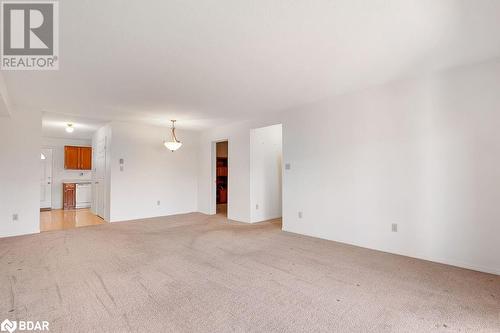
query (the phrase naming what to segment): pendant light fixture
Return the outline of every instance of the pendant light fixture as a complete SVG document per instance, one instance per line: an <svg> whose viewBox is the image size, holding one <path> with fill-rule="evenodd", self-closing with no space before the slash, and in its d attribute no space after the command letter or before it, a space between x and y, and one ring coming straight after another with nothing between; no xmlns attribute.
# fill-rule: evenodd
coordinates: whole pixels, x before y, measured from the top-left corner
<svg viewBox="0 0 500 333"><path fill-rule="evenodd" d="M67 133L72 133L74 130L73 124L72 123L68 123L65 130L66 130Z"/></svg>
<svg viewBox="0 0 500 333"><path fill-rule="evenodd" d="M176 138L175 131L175 124L176 120L171 120L172 124L171 131L171 140L169 141L164 141L164 143L165 147L173 152L180 148L182 145L182 143Z"/></svg>

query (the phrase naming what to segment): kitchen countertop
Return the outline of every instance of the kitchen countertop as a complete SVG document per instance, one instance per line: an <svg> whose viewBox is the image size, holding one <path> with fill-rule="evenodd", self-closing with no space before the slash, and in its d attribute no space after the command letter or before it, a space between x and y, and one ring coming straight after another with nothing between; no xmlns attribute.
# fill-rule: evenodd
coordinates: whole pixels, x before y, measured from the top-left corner
<svg viewBox="0 0 500 333"><path fill-rule="evenodd" d="M63 180L62 183L65 184L91 184L92 182L92 180L83 180L79 179L81 180Z"/></svg>

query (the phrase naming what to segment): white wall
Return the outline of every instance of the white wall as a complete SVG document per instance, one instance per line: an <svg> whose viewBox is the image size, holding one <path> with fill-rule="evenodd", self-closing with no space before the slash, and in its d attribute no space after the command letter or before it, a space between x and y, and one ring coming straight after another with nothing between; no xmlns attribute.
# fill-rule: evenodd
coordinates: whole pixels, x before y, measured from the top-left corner
<svg viewBox="0 0 500 333"><path fill-rule="evenodd" d="M110 126L112 131L111 150L111 187L110 222L177 214L197 211L197 178L199 133L190 131L176 130L177 137L184 144L178 151L172 152L163 146L163 141L170 138L170 132L169 128L126 123L112 122ZM120 171L119 159L124 158L124 170ZM159 200L161 205L156 205Z"/></svg>
<svg viewBox="0 0 500 333"><path fill-rule="evenodd" d="M39 232L40 186L40 148L41 126L41 116L39 112L20 110L13 110L11 117L0 117L0 233L0 237L19 235ZM14 222L11 215L18 214L19 220Z"/></svg>
<svg viewBox="0 0 500 333"><path fill-rule="evenodd" d="M13 108L7 88L4 78L3 73L0 73L0 117L7 117L11 115L11 111Z"/></svg>
<svg viewBox="0 0 500 333"><path fill-rule="evenodd" d="M90 139L74 139L54 138L42 137L42 148L51 148L53 151L52 185L52 209L62 209L63 205L63 193L62 182L66 180L91 180L91 170L68 170L64 169L64 146L68 145L73 146L91 146L92 142Z"/></svg>
<svg viewBox="0 0 500 333"><path fill-rule="evenodd" d="M426 78L393 83L297 109L284 119L284 163L291 163L291 170L284 170L284 230L362 246L500 274L500 133L500 61L448 71ZM398 233L391 232L391 223L398 223ZM298 219L298 211L303 211L303 219Z"/></svg>
<svg viewBox="0 0 500 333"><path fill-rule="evenodd" d="M282 124L259 128L250 130L250 200L251 222L258 222L278 218L282 216Z"/></svg>

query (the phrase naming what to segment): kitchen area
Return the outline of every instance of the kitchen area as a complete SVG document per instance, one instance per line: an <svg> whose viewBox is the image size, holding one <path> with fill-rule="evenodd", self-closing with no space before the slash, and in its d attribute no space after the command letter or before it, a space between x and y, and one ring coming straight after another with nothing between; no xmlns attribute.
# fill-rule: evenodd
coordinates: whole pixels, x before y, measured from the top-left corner
<svg viewBox="0 0 500 333"><path fill-rule="evenodd" d="M92 141L87 139L73 139L45 138L41 153L41 176L40 231L49 231L67 229L104 223L104 220L92 211L92 205L95 198L93 191L95 186L92 177L93 158Z"/></svg>
<svg viewBox="0 0 500 333"><path fill-rule="evenodd" d="M62 181L63 191L63 209L67 210L72 209L91 208L92 190L92 183L91 179L66 179ZM92 171L92 147L70 146L64 146L64 170L75 170L82 171L79 175L84 175L84 171Z"/></svg>

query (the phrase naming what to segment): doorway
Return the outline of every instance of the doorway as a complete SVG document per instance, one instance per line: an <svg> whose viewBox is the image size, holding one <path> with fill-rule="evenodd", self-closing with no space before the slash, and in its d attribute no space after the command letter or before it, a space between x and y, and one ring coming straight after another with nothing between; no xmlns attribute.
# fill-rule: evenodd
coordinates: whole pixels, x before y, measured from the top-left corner
<svg viewBox="0 0 500 333"><path fill-rule="evenodd" d="M40 160L40 210L42 211L51 210L52 206L52 179L53 157L53 153L52 149L47 148L41 149Z"/></svg>
<svg viewBox="0 0 500 333"><path fill-rule="evenodd" d="M227 217L228 190L228 166L228 141L221 141L216 143L216 153L215 166L216 178L215 182L216 200L216 213Z"/></svg>

